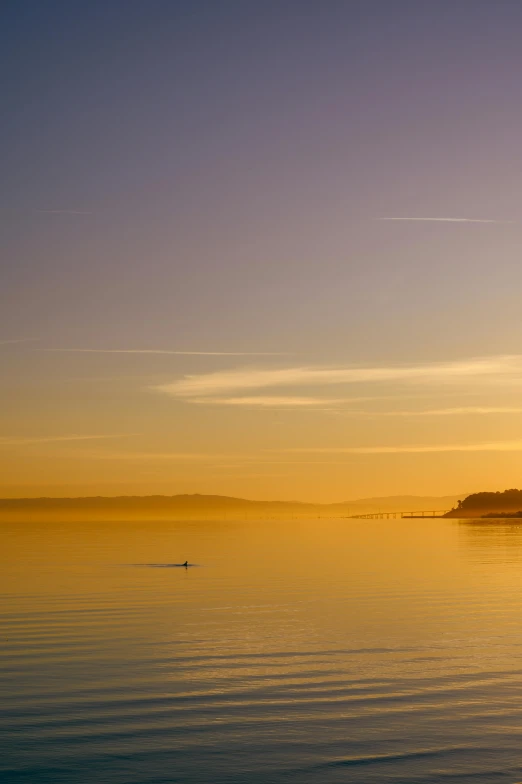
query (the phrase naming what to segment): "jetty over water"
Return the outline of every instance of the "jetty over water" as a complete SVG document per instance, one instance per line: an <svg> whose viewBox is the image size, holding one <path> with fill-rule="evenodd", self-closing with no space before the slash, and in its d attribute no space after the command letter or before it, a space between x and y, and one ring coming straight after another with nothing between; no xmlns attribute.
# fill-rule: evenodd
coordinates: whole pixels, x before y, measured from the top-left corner
<svg viewBox="0 0 522 784"><path fill-rule="evenodd" d="M447 510L425 510L406 512L397 511L387 512L381 512L350 515L350 519L410 519L433 518L442 518L451 510L445 509Z"/></svg>

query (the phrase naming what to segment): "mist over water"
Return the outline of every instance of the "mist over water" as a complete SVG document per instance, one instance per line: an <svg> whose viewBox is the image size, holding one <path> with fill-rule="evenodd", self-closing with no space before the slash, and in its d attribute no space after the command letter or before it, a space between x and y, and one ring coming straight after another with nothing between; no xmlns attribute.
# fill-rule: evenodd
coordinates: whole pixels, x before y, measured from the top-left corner
<svg viewBox="0 0 522 784"><path fill-rule="evenodd" d="M212 522L52 524L2 524L0 634L1 737L0 780L10 782L158 784L164 782L235 784L412 782L481 782L493 784L522 781L522 528L518 522L320 520L303 522ZM178 568L186 559L198 568Z"/></svg>

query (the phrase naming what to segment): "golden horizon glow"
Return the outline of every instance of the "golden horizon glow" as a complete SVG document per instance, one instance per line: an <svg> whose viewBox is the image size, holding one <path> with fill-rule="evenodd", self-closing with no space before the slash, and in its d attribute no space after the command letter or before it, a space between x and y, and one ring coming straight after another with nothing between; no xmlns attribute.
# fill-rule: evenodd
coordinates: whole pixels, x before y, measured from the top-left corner
<svg viewBox="0 0 522 784"><path fill-rule="evenodd" d="M94 374L82 376L85 361L75 351L54 357L45 348L28 350L25 345L5 343L3 362L32 364L35 354L48 360L40 363L38 380L29 373L26 385L18 381L11 393L11 425L0 437L1 496L210 493L258 499L333 502L378 495L441 495L516 485L517 472L522 468L522 407L516 405L518 385L522 382L522 357L514 354L429 363L386 365L308 365L275 367L267 357L264 367L237 366L205 370L201 363L233 360L197 357L201 371L186 374L181 365L174 381L153 383L151 372L139 365L149 357L129 356L119 374L103 350L89 361ZM156 357L155 376L166 373Z"/></svg>

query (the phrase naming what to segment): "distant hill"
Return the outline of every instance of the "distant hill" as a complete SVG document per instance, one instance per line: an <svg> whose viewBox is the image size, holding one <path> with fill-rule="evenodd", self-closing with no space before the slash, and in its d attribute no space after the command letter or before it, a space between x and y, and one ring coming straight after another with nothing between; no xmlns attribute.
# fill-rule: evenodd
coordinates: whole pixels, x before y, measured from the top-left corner
<svg viewBox="0 0 522 784"><path fill-rule="evenodd" d="M121 521L140 519L148 520L177 519L248 519L346 517L377 512L389 512L427 510L445 510L457 505L458 496L431 497L415 496L398 496L367 498L332 504L320 504L273 501L256 501L226 496L193 494L195 495L57 498L36 498L0 499L0 520L18 521L23 520L59 520L76 521L98 519Z"/></svg>

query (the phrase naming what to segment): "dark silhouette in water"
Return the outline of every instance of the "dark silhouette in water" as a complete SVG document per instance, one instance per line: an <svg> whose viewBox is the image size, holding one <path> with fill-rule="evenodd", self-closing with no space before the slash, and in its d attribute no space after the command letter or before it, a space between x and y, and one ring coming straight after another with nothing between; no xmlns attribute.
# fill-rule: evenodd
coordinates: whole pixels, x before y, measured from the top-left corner
<svg viewBox="0 0 522 784"><path fill-rule="evenodd" d="M183 563L143 563L132 564L130 565L138 567L161 568L186 568L198 566L198 564L190 563L187 560Z"/></svg>

